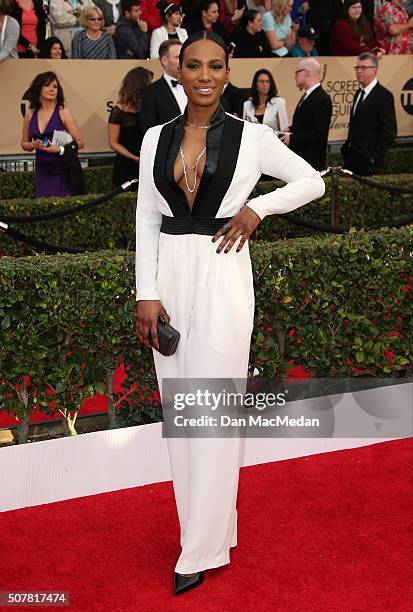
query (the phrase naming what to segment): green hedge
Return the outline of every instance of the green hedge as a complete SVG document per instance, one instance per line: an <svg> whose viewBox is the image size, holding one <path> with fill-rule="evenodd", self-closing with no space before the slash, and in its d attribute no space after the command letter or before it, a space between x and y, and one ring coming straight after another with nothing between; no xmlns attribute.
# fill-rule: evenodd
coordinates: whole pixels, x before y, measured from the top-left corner
<svg viewBox="0 0 413 612"><path fill-rule="evenodd" d="M391 149L386 157L383 170L383 174L391 174L408 173L412 171L413 165L413 149L401 147L397 148ZM342 165L343 161L340 153L330 153L327 157L327 166L333 166Z"/></svg>
<svg viewBox="0 0 413 612"><path fill-rule="evenodd" d="M27 235L52 244L63 245L82 248L92 251L107 249L134 249L135 236L134 232L136 201L136 193L129 192L120 194L112 200L83 212L50 221L25 224L9 224ZM0 221L3 215L36 215L61 210L87 202L98 196L92 195L55 199L28 199L0 201ZM15 256L27 255L37 250L23 243L14 241L5 234L0 236L0 252Z"/></svg>
<svg viewBox="0 0 413 612"><path fill-rule="evenodd" d="M83 248L92 251L103 249L134 249L136 193L127 193L120 195L109 202L79 214L54 221L22 225L10 224L27 234L49 243ZM351 227L361 228L399 218L412 211L412 197L407 195L396 195L361 185L350 179L342 178L340 182L340 224L347 229ZM90 195L76 198L0 201L0 215L24 215L39 214L66 208L82 202L86 202L96 196ZM273 240L285 237L298 237L315 234L311 231L289 223L278 216L268 216L258 228L257 235L258 239ZM330 179L326 177L326 194L324 198L295 211L297 216L325 223L330 225ZM0 251L16 256L32 253L30 247L12 240L7 236L0 236ZM384 182L396 185L412 185L412 175L379 177ZM256 195L267 192L283 184L279 182L259 182L252 195Z"/></svg>
<svg viewBox="0 0 413 612"><path fill-rule="evenodd" d="M0 198L7 199L20 198L35 198L35 191L34 176L33 172L0 172ZM112 166L104 166L102 167L92 167L84 169L87 191L87 193L106 193L112 189ZM413 167L413 149L401 148L396 148L390 150L385 163L384 174L398 174L411 172ZM342 159L340 154L328 154L327 165L329 166L342 164Z"/></svg>
<svg viewBox="0 0 413 612"><path fill-rule="evenodd" d="M34 172L0 172L0 199L11 199L19 197L24 198L36 198ZM87 168L83 169L87 193L105 193L113 189L112 178L112 167L105 166L101 167L95 167Z"/></svg>
<svg viewBox="0 0 413 612"><path fill-rule="evenodd" d="M339 184L339 225L347 230L353 227L358 229L370 227L375 224L385 223L402 217L413 212L413 196L406 194L394 194L365 185L359 183L349 178L340 177ZM274 215L265 218L262 224L258 227L257 238L270 241L275 239L300 237L324 233L306 229L283 220L281 216ZM326 177L326 193L323 198L300 208L294 211L294 215L300 218L326 224L331 226L331 179ZM371 178L391 185L412 187L413 181L413 174L389 175ZM280 182L259 182L255 189L255 194L266 193L277 187Z"/></svg>
<svg viewBox="0 0 413 612"><path fill-rule="evenodd" d="M294 240L275 244L256 242L251 246L256 286L256 315L250 362L264 376L281 375L296 363L317 377L355 375L354 367L373 376L399 377L411 374L413 362L413 256L413 228ZM83 399L97 390L103 392L109 388L114 370L122 360L127 363L128 385L136 385L129 396L133 406L122 401L118 404L138 421L149 413L157 414L151 353L139 345L134 336L134 271L133 254L129 252L107 251L92 254L43 256L16 259L5 257L0 260L0 395L3 407L14 408L21 419L37 405L48 414L59 409L64 414L68 432L74 434L76 414ZM117 416L113 405L116 399L111 395L113 420Z"/></svg>

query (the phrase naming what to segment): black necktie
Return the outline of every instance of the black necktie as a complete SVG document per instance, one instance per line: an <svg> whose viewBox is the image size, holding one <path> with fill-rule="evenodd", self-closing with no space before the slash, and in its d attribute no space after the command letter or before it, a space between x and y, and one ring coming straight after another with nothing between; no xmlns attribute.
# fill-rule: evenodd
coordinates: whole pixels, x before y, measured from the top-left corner
<svg viewBox="0 0 413 612"><path fill-rule="evenodd" d="M353 114L356 112L360 105L363 101L365 95L365 91L364 89L360 89L359 92Z"/></svg>
<svg viewBox="0 0 413 612"><path fill-rule="evenodd" d="M303 95L300 99L297 105L297 109L300 108L300 107L304 101L306 97L306 94L303 94Z"/></svg>
<svg viewBox="0 0 413 612"><path fill-rule="evenodd" d="M171 84L173 88L174 86L174 88L179 84L177 80L175 80L171 79Z"/></svg>

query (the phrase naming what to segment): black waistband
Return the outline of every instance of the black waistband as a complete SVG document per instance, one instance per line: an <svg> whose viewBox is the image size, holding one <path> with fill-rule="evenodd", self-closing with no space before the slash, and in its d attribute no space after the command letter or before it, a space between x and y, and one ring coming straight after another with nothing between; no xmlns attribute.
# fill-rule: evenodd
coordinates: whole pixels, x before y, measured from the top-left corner
<svg viewBox="0 0 413 612"><path fill-rule="evenodd" d="M162 215L162 222L160 230L163 233L175 235L188 234L196 234L213 236L223 225L231 220L231 217L225 218L203 218L199 217L179 218Z"/></svg>

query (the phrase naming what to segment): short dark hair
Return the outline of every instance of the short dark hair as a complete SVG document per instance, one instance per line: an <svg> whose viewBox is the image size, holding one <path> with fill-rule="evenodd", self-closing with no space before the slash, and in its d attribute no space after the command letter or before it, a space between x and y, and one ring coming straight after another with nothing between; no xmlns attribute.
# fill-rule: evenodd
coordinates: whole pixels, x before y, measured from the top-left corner
<svg viewBox="0 0 413 612"><path fill-rule="evenodd" d="M366 60L370 60L375 68L377 69L378 67L378 60L377 56L373 53L369 52L362 52L357 58L357 60L362 60L360 61Z"/></svg>
<svg viewBox="0 0 413 612"><path fill-rule="evenodd" d="M208 11L210 6L213 4L217 4L219 10L219 0L202 0L199 5L199 13L201 16L203 11Z"/></svg>
<svg viewBox="0 0 413 612"><path fill-rule="evenodd" d="M216 33L204 30L200 30L192 34L186 39L181 48L179 59L179 65L182 66L183 61L183 57L186 49L192 44L201 40L209 40L215 43L224 51L225 55L225 63L228 68L229 60L229 55L227 47L223 39Z"/></svg>
<svg viewBox="0 0 413 612"><path fill-rule="evenodd" d="M176 39L169 39L171 40L166 40L161 43L158 50L159 58L161 58L168 54L171 47L174 46L181 46L182 44L180 40Z"/></svg>
<svg viewBox="0 0 413 612"><path fill-rule="evenodd" d="M124 15L126 11L130 11L133 6L139 6L141 2L139 1L141 0L121 0L121 11L123 15Z"/></svg>
<svg viewBox="0 0 413 612"><path fill-rule="evenodd" d="M258 78L262 75L268 76L270 83L270 88L268 94L268 100L270 100L278 95L277 88L273 77L270 71L266 69L259 69L254 75L251 87L251 99L253 104L255 108L259 105L259 97L257 85Z"/></svg>
<svg viewBox="0 0 413 612"><path fill-rule="evenodd" d="M41 104L40 97L42 87L56 81L57 85L57 104L60 108L64 106L64 95L62 87L55 73L50 71L38 74L33 80L27 93L27 97L30 102L30 109L34 110L38 110Z"/></svg>
<svg viewBox="0 0 413 612"><path fill-rule="evenodd" d="M257 15L261 12L255 9L249 9L244 12L242 17L241 19L241 23L244 28L249 24L247 23L254 21Z"/></svg>

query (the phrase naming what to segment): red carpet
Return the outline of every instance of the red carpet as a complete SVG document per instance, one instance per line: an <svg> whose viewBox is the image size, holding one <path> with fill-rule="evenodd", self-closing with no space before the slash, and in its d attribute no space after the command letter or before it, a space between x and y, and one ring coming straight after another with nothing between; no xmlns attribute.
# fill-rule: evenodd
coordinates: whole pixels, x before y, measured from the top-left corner
<svg viewBox="0 0 413 612"><path fill-rule="evenodd" d="M204 585L177 598L172 595L172 573L179 551L178 528L171 483L158 484L14 511L1 514L0 590L65 590L70 592L72 612L123 612L198 611L235 612L241 610L269 612L384 611L411 612L413 599L412 526L412 473L413 439L408 439L241 469L238 501L239 519L238 547L232 550L230 565L206 572Z"/></svg>

